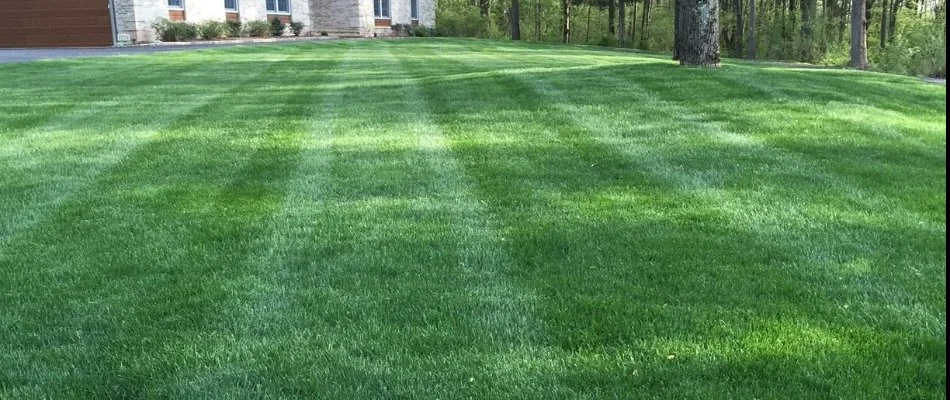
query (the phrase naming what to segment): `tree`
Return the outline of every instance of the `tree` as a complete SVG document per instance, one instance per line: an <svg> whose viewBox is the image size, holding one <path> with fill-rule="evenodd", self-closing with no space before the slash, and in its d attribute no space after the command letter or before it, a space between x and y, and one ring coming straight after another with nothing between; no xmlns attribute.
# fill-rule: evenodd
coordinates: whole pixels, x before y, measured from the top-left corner
<svg viewBox="0 0 950 400"><path fill-rule="evenodd" d="M641 17L640 34L640 43L639 47L642 49L647 49L647 46L649 38L649 28L650 16L652 1L650 0L644 0L644 5Z"/></svg>
<svg viewBox="0 0 950 400"><path fill-rule="evenodd" d="M813 47L814 49L813 27L817 6L817 0L803 0L801 6L801 20L802 24L800 32L803 46L801 58L807 61L813 61L814 57Z"/></svg>
<svg viewBox="0 0 950 400"><path fill-rule="evenodd" d="M572 0L561 0L562 6L562 39L563 43L570 43L571 35L571 14Z"/></svg>
<svg viewBox="0 0 950 400"><path fill-rule="evenodd" d="M511 28L511 36L512 40L521 40L520 19L520 0L512 0L510 12Z"/></svg>
<svg viewBox="0 0 950 400"><path fill-rule="evenodd" d="M753 59L753 60L757 58L757 47L756 28L757 30L756 0L749 0L750 9L749 12L749 31L748 52L747 54L748 58Z"/></svg>
<svg viewBox="0 0 950 400"><path fill-rule="evenodd" d="M674 0L674 42L672 56L672 60L679 60L682 47L682 36L681 32L682 30L680 26L682 15L681 17L682 0Z"/></svg>
<svg viewBox="0 0 950 400"><path fill-rule="evenodd" d="M744 29L743 22L743 15L742 0L733 0L733 5L735 16L735 33L734 42L735 46L734 50L735 52L734 57L742 57L745 44L743 40Z"/></svg>
<svg viewBox="0 0 950 400"><path fill-rule="evenodd" d="M865 12L865 0L852 0L851 15L851 39L850 62L851 67L864 70L868 68L867 51L867 42Z"/></svg>
<svg viewBox="0 0 950 400"><path fill-rule="evenodd" d="M616 4L617 0L607 0L608 6L608 29L609 35L613 35L616 33L615 20L616 8Z"/></svg>
<svg viewBox="0 0 950 400"><path fill-rule="evenodd" d="M680 0L681 7L679 28L682 42L682 47L679 54L680 65L709 66L718 66L720 60L719 39L719 0Z"/></svg>
<svg viewBox="0 0 950 400"><path fill-rule="evenodd" d="M625 6L626 0L620 0L618 6L617 36L619 46L624 47L626 39L625 26L626 10Z"/></svg>

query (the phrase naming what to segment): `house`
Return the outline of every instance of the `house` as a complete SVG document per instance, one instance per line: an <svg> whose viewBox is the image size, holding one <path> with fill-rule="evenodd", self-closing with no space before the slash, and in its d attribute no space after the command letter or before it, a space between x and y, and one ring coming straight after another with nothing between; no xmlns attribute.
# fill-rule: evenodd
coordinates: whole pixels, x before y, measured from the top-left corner
<svg viewBox="0 0 950 400"><path fill-rule="evenodd" d="M243 22L279 18L286 22L297 21L305 25L304 34L326 31L331 34L370 36L374 34L389 34L394 23L434 27L436 0L45 0L41 1L6 1L0 8L0 47L76 47L109 46L116 44L117 38L128 39L138 44L156 41L152 24L161 18L197 22L209 20L235 20Z"/></svg>

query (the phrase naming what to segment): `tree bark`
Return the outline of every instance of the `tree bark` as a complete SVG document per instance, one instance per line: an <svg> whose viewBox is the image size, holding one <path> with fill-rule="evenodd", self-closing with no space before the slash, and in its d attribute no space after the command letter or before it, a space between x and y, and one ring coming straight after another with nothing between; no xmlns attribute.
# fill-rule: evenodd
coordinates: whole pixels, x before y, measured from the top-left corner
<svg viewBox="0 0 950 400"><path fill-rule="evenodd" d="M618 6L617 36L619 46L623 47L626 41L625 28L625 22L626 15L625 0L620 0Z"/></svg>
<svg viewBox="0 0 950 400"><path fill-rule="evenodd" d="M681 12L681 20L680 25L683 43L682 51L679 55L681 65L707 66L706 67L718 66L720 60L719 41L719 0L680 0L684 6Z"/></svg>
<svg viewBox="0 0 950 400"><path fill-rule="evenodd" d="M889 7L888 0L883 0L881 20L880 29L879 44L881 48L885 48L887 44L888 28L889 16L888 18Z"/></svg>
<svg viewBox="0 0 950 400"><path fill-rule="evenodd" d="M756 0L749 0L750 7L749 14L749 31L748 52L747 54L749 58L753 60L757 58L757 47L756 28L757 30Z"/></svg>
<svg viewBox="0 0 950 400"><path fill-rule="evenodd" d="M542 38L541 33L542 22L541 18L542 10L542 5L540 0L538 0L536 4L535 32L537 42L541 42Z"/></svg>
<svg viewBox="0 0 950 400"><path fill-rule="evenodd" d="M743 52L745 45L743 40L744 28L742 0L733 0L733 6L736 20L735 35L735 57L743 58Z"/></svg>
<svg viewBox="0 0 950 400"><path fill-rule="evenodd" d="M521 41L520 16L520 0L512 0L510 12L511 28L511 36L512 40Z"/></svg>
<svg viewBox="0 0 950 400"><path fill-rule="evenodd" d="M892 0L891 5L890 12L888 16L889 23L888 24L888 35L887 39L888 43L892 43L894 38L894 33L896 29L897 16L898 12L904 4L904 0Z"/></svg>
<svg viewBox="0 0 950 400"><path fill-rule="evenodd" d="M640 49L646 49L647 47L648 33L647 29L649 20L649 16L651 7L651 0L644 0L644 7L642 13L640 29Z"/></svg>
<svg viewBox="0 0 950 400"><path fill-rule="evenodd" d="M630 24L630 38L631 38L630 42L632 46L636 46L636 35L637 29L636 31L637 11L638 7L635 1L632 4L632 12Z"/></svg>
<svg viewBox="0 0 950 400"><path fill-rule="evenodd" d="M683 7L682 2L684 0L674 0L674 40L672 60L679 60L682 47L681 8Z"/></svg>
<svg viewBox="0 0 950 400"><path fill-rule="evenodd" d="M802 42L804 47L802 56L804 61L812 61L813 55L813 25L816 13L817 5L817 0L802 0L801 9L801 34Z"/></svg>
<svg viewBox="0 0 950 400"><path fill-rule="evenodd" d="M851 67L864 70L868 68L866 39L867 40L866 32L865 7L866 0L852 0L851 15L851 39L850 62Z"/></svg>
<svg viewBox="0 0 950 400"><path fill-rule="evenodd" d="M587 19L585 26L586 27L585 36L585 43L588 44L590 43L590 25L592 8L593 8L592 4L592 0L590 0L587 5L588 10Z"/></svg>
<svg viewBox="0 0 950 400"><path fill-rule="evenodd" d="M490 0L478 0L478 3L480 11L481 16L486 19L491 16L490 15Z"/></svg>
<svg viewBox="0 0 950 400"><path fill-rule="evenodd" d="M616 33L615 19L616 17L616 0L608 0L608 27L609 35L614 36Z"/></svg>
<svg viewBox="0 0 950 400"><path fill-rule="evenodd" d="M570 43L571 35L571 0L562 0L562 37L563 43Z"/></svg>

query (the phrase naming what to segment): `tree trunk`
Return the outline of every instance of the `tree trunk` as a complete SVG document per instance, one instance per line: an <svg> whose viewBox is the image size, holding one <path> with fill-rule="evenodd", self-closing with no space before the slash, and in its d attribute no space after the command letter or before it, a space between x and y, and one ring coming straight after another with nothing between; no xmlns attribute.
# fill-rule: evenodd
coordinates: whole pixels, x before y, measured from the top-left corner
<svg viewBox="0 0 950 400"><path fill-rule="evenodd" d="M585 39L584 43L590 44L590 24L592 8L593 8L591 3L589 3L588 5L587 3L588 9L587 20L585 26L586 26L585 35Z"/></svg>
<svg viewBox="0 0 950 400"><path fill-rule="evenodd" d="M648 32L647 30L651 5L651 0L644 0L644 6L641 19L640 34L640 49L647 49Z"/></svg>
<svg viewBox="0 0 950 400"><path fill-rule="evenodd" d="M880 30L879 44L881 48L885 48L887 44L888 28L889 16L888 18L889 7L888 0L883 0Z"/></svg>
<svg viewBox="0 0 950 400"><path fill-rule="evenodd" d="M672 60L679 60L682 47L682 42L681 13L682 15L681 8L683 7L682 2L684 0L674 0L674 40Z"/></svg>
<svg viewBox="0 0 950 400"><path fill-rule="evenodd" d="M481 16L487 21L490 16L490 0L478 0L478 3L480 11Z"/></svg>
<svg viewBox="0 0 950 400"><path fill-rule="evenodd" d="M743 38L744 30L742 0L733 0L733 6L735 14L736 22L734 43L735 45L735 57L743 58L743 52L745 45Z"/></svg>
<svg viewBox="0 0 950 400"><path fill-rule="evenodd" d="M812 61L813 56L812 52L813 44L813 25L816 13L817 5L817 0L802 0L801 9L801 37L804 48L803 55L803 59L806 61Z"/></svg>
<svg viewBox="0 0 950 400"><path fill-rule="evenodd" d="M718 66L720 60L719 43L719 0L680 0L684 6L681 12L681 25L683 45L682 51L679 55L681 65L707 66Z"/></svg>
<svg viewBox="0 0 950 400"><path fill-rule="evenodd" d="M540 0L537 1L536 7L535 30L536 40L541 43L542 38L541 33L542 21L541 17L542 11L542 5Z"/></svg>
<svg viewBox="0 0 950 400"><path fill-rule="evenodd" d="M850 65L851 67L864 70L868 68L866 39L866 35L865 4L866 0L852 0L851 15L851 38Z"/></svg>
<svg viewBox="0 0 950 400"><path fill-rule="evenodd" d="M616 0L608 0L608 27L609 35L613 36L616 32L615 20L616 16Z"/></svg>
<svg viewBox="0 0 950 400"><path fill-rule="evenodd" d="M901 9L904 4L904 0L892 0L891 5L890 12L888 16L889 21L888 26L888 35L887 39L888 43L892 43L895 35L897 18L898 11Z"/></svg>
<svg viewBox="0 0 950 400"><path fill-rule="evenodd" d="M571 0L562 0L562 37L563 43L570 43L571 35Z"/></svg>
<svg viewBox="0 0 950 400"><path fill-rule="evenodd" d="M521 40L520 18L520 0L512 0L510 12L511 28L511 36L512 40Z"/></svg>
<svg viewBox="0 0 950 400"><path fill-rule="evenodd" d="M626 40L625 29L626 17L625 0L620 0L618 6L617 36L619 46L624 47Z"/></svg>
<svg viewBox="0 0 950 400"><path fill-rule="evenodd" d="M748 53L748 57L753 60L757 58L757 49L756 32L757 26L756 4L756 0L749 0L750 7L749 14L749 30Z"/></svg>
<svg viewBox="0 0 950 400"><path fill-rule="evenodd" d="M632 12L630 24L630 35L631 39L630 42L632 46L636 46L636 31L637 11L638 7L635 1L632 4Z"/></svg>

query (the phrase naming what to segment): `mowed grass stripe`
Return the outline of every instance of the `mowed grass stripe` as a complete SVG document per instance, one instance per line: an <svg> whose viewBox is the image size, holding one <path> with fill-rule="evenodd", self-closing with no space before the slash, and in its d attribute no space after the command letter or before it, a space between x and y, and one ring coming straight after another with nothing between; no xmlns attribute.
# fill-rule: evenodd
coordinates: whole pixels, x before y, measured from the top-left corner
<svg viewBox="0 0 950 400"><path fill-rule="evenodd" d="M943 105L934 91L872 75L804 77L801 72L749 65L754 79L775 79L778 88L806 80L801 91L776 100L769 92L734 83L739 67L704 70L678 68L655 56L590 48L486 41L409 39L397 41L349 41L220 50L179 55L185 64L228 57L228 66L266 74L174 124L63 204L53 215L13 241L0 266L12 279L0 283L0 397L158 397L309 398L683 398L943 398L945 387L944 261L943 230L914 225L903 210L934 221L946 218L937 181L944 158L907 137L940 144ZM892 116L897 134L873 133L824 115L839 108L874 121L876 109ZM874 209L838 190L828 176L904 208L900 213ZM932 190L913 184L919 203L897 193L916 168ZM867 93L855 102L821 92L822 80L828 88L853 84L843 94ZM849 142L863 145L837 163L831 151ZM473 275L464 268L481 262L502 274ZM722 131L748 140L721 140ZM630 149L654 166L645 169ZM787 127L772 116L786 114ZM150 56L130 61L149 65Z"/></svg>
<svg viewBox="0 0 950 400"><path fill-rule="evenodd" d="M114 106L107 111L89 105L48 125L27 130L0 141L5 149L0 160L7 167L0 182L5 190L0 191L0 253L4 252L5 244L46 218L71 197L95 182L96 177L123 162L127 156L151 140L165 128L194 113L204 110L204 106L219 99L242 80L229 79L227 83L212 81L212 77L219 76L226 67L223 63L209 63L187 69L195 79L210 80L213 85L207 86L184 82L179 85L164 85L158 90L149 88L153 81L168 80L155 78L138 82L142 87L121 86L125 94L117 95L106 102ZM154 70L152 76L164 76ZM238 73L237 67L229 72Z"/></svg>
<svg viewBox="0 0 950 400"><path fill-rule="evenodd" d="M610 309L606 304L628 303L624 296L640 296L635 292L625 293L620 287L641 282L617 275L617 270L602 263L624 248L608 249L614 242L604 241L597 232L605 228L601 221L583 221L576 211L557 208L559 193L568 196L615 185L626 185L621 180L649 185L621 156L610 155L610 149L587 140L574 140L572 127L564 128L563 117L544 109L545 101L516 79L501 73L478 81L460 79L449 92L437 84L425 84L422 88L441 130L446 133L454 154L475 181L477 196L498 219L499 228L516 264L511 273L520 286L537 290L545 329L538 348L484 356L482 361L507 372L503 379L512 381L505 396L516 398L555 394L561 396L610 396L624 393L615 384L625 387L636 383L628 380L630 369L645 359L659 360L663 357L635 348L597 348L580 331L593 328L602 333L611 325L633 323L637 317L626 318L620 314L603 315L599 310ZM417 76L454 75L486 65L493 65L494 59L468 65L463 54L425 52L430 57L439 57L440 63L407 61L404 68ZM563 220L582 239L572 241L560 235L551 220ZM576 248L590 248L587 261L577 256ZM587 308L579 314L597 319L577 318L578 306ZM635 314L639 305L631 301L628 312ZM598 387L607 383L612 388L601 391ZM493 98L489 104L476 99ZM592 296L600 297L604 302L594 302Z"/></svg>
<svg viewBox="0 0 950 400"><path fill-rule="evenodd" d="M412 79L402 78L402 84L406 86L406 100L409 113L415 116L411 129L418 136L420 150L426 157L442 191L434 194L445 206L452 217L452 225L463 231L458 234L463 254L461 268L473 296L483 302L481 307L487 315L476 317L481 325L480 330L492 340L500 351L516 351L538 346L544 334L534 310L537 299L535 295L516 285L510 276L515 265L507 251L505 239L499 235L494 218L477 198L473 184L460 164L430 110L428 97ZM415 66L409 66L400 56L406 53L400 52L395 58L401 75L405 76ZM392 54L391 48L387 48L387 56Z"/></svg>
<svg viewBox="0 0 950 400"><path fill-rule="evenodd" d="M728 151L740 152L776 163L783 169L773 173L806 176L819 179L818 186L837 193L848 193L861 209L848 213L846 204L822 204L822 198L805 198L800 200L803 210L788 210L789 200L801 198L801 193L781 193L785 190L759 186L755 193L715 180L710 183L702 168L697 176L690 170L707 164L684 168L684 164L663 159L663 154L676 154L671 148L661 151L615 136L614 132L630 131L630 126L605 125L603 121L613 121L605 109L596 105L580 107L566 100L557 106L573 117L592 134L611 144L620 146L652 173L668 181L689 197L699 197L700 201L718 209L739 227L757 232L792 259L794 269L807 266L814 279L805 279L805 284L825 288L809 293L808 297L829 295L844 304L857 302L875 311L848 313L858 326L865 326L847 333L853 345L896 348L905 345L905 339L888 334L890 328L880 329L899 314L912 320L901 329L917 331L918 340L935 340L945 331L940 325L942 315L939 308L927 309L934 304L917 297L914 293L929 293L933 288L914 290L913 286L925 284L924 278L909 282L893 281L890 271L878 269L885 265L874 266L875 271L852 279L851 290L835 289L842 278L838 269L840 264L867 263L867 259L849 259L847 254L857 251L872 259L892 260L886 253L900 248L891 235L883 236L863 225L846 225L836 221L839 215L866 215L868 220L885 215L892 223L906 220L904 230L926 229L920 233L907 235L921 239L932 238L934 232L920 216L901 208L900 204L879 195L867 193L838 176L827 173L801 159L748 137L729 132L682 107L656 98L628 78L623 80L606 70L580 82L571 81L573 87L583 87L609 91L613 87L640 101L638 111L650 115L665 115L682 121L692 140L697 133L714 135L714 143L694 147L714 149L716 145L732 147ZM544 80L535 80L541 96L560 99L590 99L593 92L577 91L566 92L556 89ZM811 232L808 236L788 232L804 218ZM738 171L768 172L766 168L754 166L738 167ZM899 267L918 269L936 265L926 262ZM781 196L787 201L778 209L773 196ZM883 299L868 298L867 291L885 295ZM891 373L910 367L906 365L887 371ZM920 243L906 243L906 248L919 247ZM803 324L799 329L807 330L815 328ZM696 154L690 154L691 160L697 160ZM844 234L850 238L842 242ZM777 178L763 180L781 181Z"/></svg>
<svg viewBox="0 0 950 400"><path fill-rule="evenodd" d="M756 251L761 252L763 257L758 266L754 265L749 278L752 279L757 276L770 277L765 280L758 278L759 282L750 281L751 284L747 290L752 293L761 292L763 296L769 293L781 293L789 299L806 298L814 297L816 295L824 295L823 290L832 290L832 293L836 292L852 295L851 300L855 300L866 305L869 298L865 297L864 290L859 285L855 293L855 289L843 290L834 290L839 282L825 280L825 288L821 289L810 288L814 285L815 278L808 275L811 273L804 271L794 271L792 276L803 284L793 284L781 281L788 279L790 277L783 275L774 276L776 271L769 261L769 257L776 257L776 261L783 262L794 262L796 258L789 258L783 254L786 253L780 241L778 246L768 240L763 240L758 233L754 233L748 238L750 247L743 250L739 247L735 250L729 249L735 245L730 244L725 246L717 240L711 240L708 236L703 238L695 237L697 234L704 235L716 235L716 230L709 230L716 226L717 220L727 219L730 211L727 209L725 214L720 215L712 214L702 215L704 214L689 215L694 213L697 207L689 205L692 202L686 201L686 207L682 209L687 213L681 216L688 217L687 221L692 221L693 226L687 228L687 231L682 231L682 228L673 228L672 232L675 236L676 240L670 240L671 237L664 235L662 231L670 231L670 227L664 227L661 229L651 228L656 230L652 236L649 231L637 236L645 237L656 236L656 233L661 233L660 238L667 241L667 247L672 243L676 243L681 241L687 246L703 247L702 242L710 247L709 251L715 251L714 248L718 247L731 252L739 251L739 254ZM613 130L610 132L622 132L630 128L624 124L624 130L614 126L617 117L623 118L622 121L629 121L633 124L643 124L642 128L649 130L651 125L649 121L654 118L650 117L651 113L655 113L658 110L651 106L649 101L639 102L634 101L632 104L624 103L617 104L616 110L611 110L616 113L612 115L603 109L612 107L608 104L601 105L597 108L592 110L580 110L572 109L559 111L562 114L571 116L578 119L578 115L590 115L590 121L603 121L598 123L600 127L611 126ZM630 216L638 214L639 213L631 213L629 209L619 208L615 206L626 206L633 203L618 203L621 199L625 202L635 200L639 197L641 198L636 207L644 207L645 205L642 201L642 196L636 196L636 192L632 193L625 193L621 192L608 193L603 194L609 196L603 200L611 200L602 206L596 203L591 203L591 199L585 199L583 203L567 202L563 204L573 206L565 209L558 212L560 216L569 215L570 211L578 206L590 209L592 205L595 210L602 207L609 207L606 209L614 209L615 216L625 220ZM871 285L871 287L883 287L890 291L892 296L897 295L889 304L884 307L889 309L896 304L907 304L906 308L901 307L902 311L893 310L897 312L905 313L909 312L918 315L925 326L921 328L922 332L932 332L933 325L931 324L932 318L938 318L938 316L925 312L922 314L918 314L922 310L918 307L923 304L912 300L912 298L905 295L901 295L902 290L898 289L896 293L892 290L899 287L890 282L881 282L877 279L874 279L878 282L860 282L864 285ZM565 93L540 93L538 98L552 99L554 102L562 104L566 102L570 103L570 99L594 99L598 97L596 91L610 93L613 88L620 88L624 87L624 83L618 80L614 80L606 85L592 85L589 92L563 94ZM684 283L687 288L691 282L698 285L694 287L704 287L706 290L711 289L704 283L704 279L707 283L709 278L720 275L715 269L709 269L708 272L694 271L692 276L686 279L680 279L684 282L669 283L676 285L665 288L674 293L678 291L673 288L681 287ZM493 59L489 57L482 57L472 65L489 66L494 66L505 69L516 68L519 66L518 61L512 59L509 61ZM781 329L797 329L803 332L813 331L815 327L808 324L802 324L797 327L793 324L789 324L790 319L787 317L781 320L768 324L777 324L784 327ZM557 82L566 82L577 83L578 86L587 85L591 85L589 81L582 78L574 77L562 79L560 75L554 74L539 75L546 78L551 77L558 77ZM876 315L883 310L879 305L874 306L875 311L857 311L850 315L859 322L865 322L866 317L870 315ZM885 336L881 337L878 333L873 333L877 341L883 340L889 343L889 347L900 346L902 342L899 338L895 337ZM667 251L662 250L662 242L659 242L660 248L654 251L655 255L650 255L643 261L652 264L656 263L658 256L665 258L669 258L663 254ZM662 175L677 174L677 170L684 168L683 164L677 164L674 166L670 166L669 171L664 172ZM638 115L645 120L637 120L637 116L630 117L624 110L633 110L642 111L642 115ZM442 53L444 57L455 59L464 59L465 55L446 53ZM855 335L853 339L856 343L864 340L864 336L869 332L865 331ZM729 257L716 257L710 258L708 254L703 254L707 263L719 259L727 260ZM661 154L668 149L662 148L656 148L644 151L656 154ZM742 326L743 322L746 318L742 314L738 314L737 326ZM739 349L730 349L731 345L727 343L722 343L723 351L735 351ZM719 205L715 203L701 202L702 206L709 207L718 208ZM732 332L732 335L741 337L747 333L741 332ZM624 245L613 239L614 247L623 247ZM680 342L679 346L689 347L688 342ZM610 171L606 164L601 166L605 172ZM590 123L581 123L580 125L586 128L590 127ZM690 136L681 135L675 137L684 139L692 137ZM664 294L659 298L675 298L675 296L668 296ZM647 247L651 247L644 243L640 243L640 248ZM500 94L491 97L496 98L502 98L505 96ZM490 158L493 160L498 160L503 158L495 156ZM630 236L629 233L622 233L619 237ZM521 75L515 75L527 80L530 79ZM601 79L598 75L591 79L592 80ZM638 219L650 214L645 212ZM611 285L604 282L603 287L608 287ZM635 253L642 253L642 250L636 249ZM636 66L631 66L632 71L636 71ZM728 232L734 237L737 232ZM703 258L697 258L697 262L702 262ZM662 212L663 209L659 209L662 213L669 214L669 211ZM591 214L587 214L588 221L591 217ZM691 251L680 255L682 256L691 253ZM606 205L613 203L613 208ZM875 317L875 321L883 321ZM884 317L884 319L894 319L890 317ZM690 129L688 126L680 129ZM895 371L893 369L887 372L890 373ZM663 138L665 139L667 134L665 132ZM456 106L456 108L464 109L465 108ZM668 148L673 151L676 148ZM657 238L649 238L653 241ZM750 268L750 266L744 266L744 268ZM832 240L834 239L828 238L825 240ZM677 248L676 244L671 246ZM798 301L793 300L793 304ZM929 335L929 333L924 333L924 335ZM892 312L888 309L887 313ZM704 178L702 175L698 178ZM726 299L730 296L724 296ZM750 304L745 306L754 306ZM905 302L910 299L909 303ZM648 209L643 211L651 211ZM608 245L604 247L612 247ZM728 290L724 286L723 289ZM838 294L839 299L835 300L841 300Z"/></svg>
<svg viewBox="0 0 950 400"><path fill-rule="evenodd" d="M145 389L135 382L160 380L175 367L162 360L176 360L170 353L194 351L185 346L162 347L175 338L193 338L188 331L199 332L214 319L216 299L222 296L229 271L220 269L222 257L234 253L233 241L245 222L239 216L264 214L255 202L266 195L244 183L266 172L273 154L257 154L269 131L279 132L282 106L256 107L263 125L249 131L247 122L235 117L248 110L240 105L243 99L254 105L258 95L279 87L266 81L273 79L266 75L288 65L276 62L254 74L259 84L248 81L229 90L230 102L203 107L203 112L183 119L141 150L127 163L99 180L96 193L64 207L54 220L19 242L2 264L14 268L10 284L40 284L50 279L57 284L22 293L4 310L21 311L35 307L45 310L58 310L39 319L43 312L9 315L6 334L14 333L13 328L45 323L76 330L73 338L71 330L45 339L64 346L80 344L100 347L100 359L89 369L58 386L61 394L132 393ZM39 258L23 259L31 247L57 243L62 250ZM50 372L54 364L35 364L36 369L9 371L22 379ZM100 309L121 304L122 314L100 312L92 319L76 320L74 316L89 316L90 306ZM109 301L102 304L88 303L67 294L81 286L85 297ZM289 92L279 104L292 103L299 93ZM76 363L57 358L54 350L49 359L67 366ZM16 344L18 348L37 348L29 342ZM103 377L94 372L101 369L112 373ZM14 357L32 353L12 352ZM144 341L145 347L129 346ZM181 264L192 267L181 271ZM66 239L78 236L84 240Z"/></svg>

